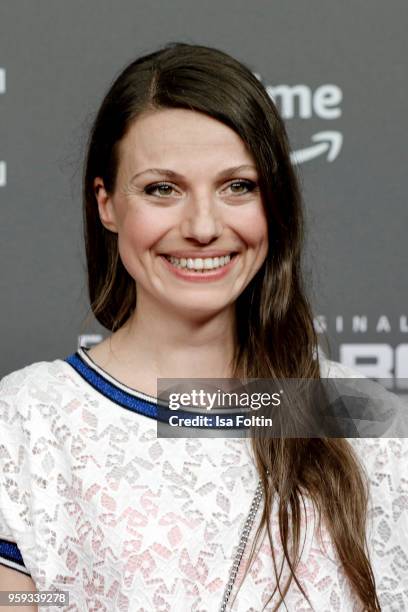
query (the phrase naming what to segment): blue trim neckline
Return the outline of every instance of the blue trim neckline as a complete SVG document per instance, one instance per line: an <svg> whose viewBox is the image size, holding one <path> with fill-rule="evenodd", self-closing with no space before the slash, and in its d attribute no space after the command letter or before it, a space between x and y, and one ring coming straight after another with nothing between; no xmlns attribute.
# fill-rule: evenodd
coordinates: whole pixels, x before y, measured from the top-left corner
<svg viewBox="0 0 408 612"><path fill-rule="evenodd" d="M73 367L77 373L97 391L115 403L122 407L142 415L168 424L169 417L176 414L180 417L185 418L190 418L197 417L199 413L180 410L175 411L168 408L168 406L150 401L127 392L106 378L99 372L86 363L77 351L63 360ZM208 426L198 426L199 429L203 428L226 429L222 426L217 426L216 421L216 416L225 418L227 416L233 419L242 412L226 414L224 413L210 413L205 414ZM248 429L245 425L233 427L232 429Z"/></svg>

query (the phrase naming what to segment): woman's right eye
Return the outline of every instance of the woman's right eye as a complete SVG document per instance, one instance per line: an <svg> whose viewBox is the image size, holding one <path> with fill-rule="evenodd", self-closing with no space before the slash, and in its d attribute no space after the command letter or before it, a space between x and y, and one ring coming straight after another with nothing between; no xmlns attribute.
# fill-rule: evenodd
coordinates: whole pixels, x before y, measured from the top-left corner
<svg viewBox="0 0 408 612"><path fill-rule="evenodd" d="M167 183L158 183L152 184L144 188L144 192L148 195L155 195L161 197L165 197L170 195L174 191L174 187Z"/></svg>

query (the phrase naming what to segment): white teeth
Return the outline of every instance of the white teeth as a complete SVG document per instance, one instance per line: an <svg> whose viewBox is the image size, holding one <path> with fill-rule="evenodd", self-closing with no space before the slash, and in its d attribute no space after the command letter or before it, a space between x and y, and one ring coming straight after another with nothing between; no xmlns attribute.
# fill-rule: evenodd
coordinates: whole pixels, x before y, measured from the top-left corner
<svg viewBox="0 0 408 612"><path fill-rule="evenodd" d="M230 262L231 258L231 255L226 255L226 256L210 258L181 258L179 259L175 257L171 256L165 256L175 267L182 268L186 268L190 270L198 271L202 271L215 269L223 266Z"/></svg>

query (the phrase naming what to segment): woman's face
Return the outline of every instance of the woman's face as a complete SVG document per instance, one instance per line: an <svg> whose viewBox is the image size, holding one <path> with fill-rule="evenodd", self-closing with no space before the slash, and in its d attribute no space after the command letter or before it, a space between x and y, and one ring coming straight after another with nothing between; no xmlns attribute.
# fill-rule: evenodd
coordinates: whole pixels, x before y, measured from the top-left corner
<svg viewBox="0 0 408 612"><path fill-rule="evenodd" d="M106 228L117 233L120 256L127 271L136 281L139 304L156 302L165 309L175 310L189 317L210 315L229 307L243 291L265 260L268 248L268 230L254 160L241 139L231 128L202 113L181 109L164 109L143 114L133 123L120 144L118 172L114 194L107 194L100 178L94 180L101 220Z"/></svg>

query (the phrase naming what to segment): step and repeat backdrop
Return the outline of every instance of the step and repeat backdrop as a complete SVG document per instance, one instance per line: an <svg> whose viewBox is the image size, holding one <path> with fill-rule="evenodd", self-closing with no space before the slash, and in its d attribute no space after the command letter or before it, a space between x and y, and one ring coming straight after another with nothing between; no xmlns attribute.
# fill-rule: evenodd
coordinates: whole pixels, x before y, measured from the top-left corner
<svg viewBox="0 0 408 612"><path fill-rule="evenodd" d="M408 220L406 166L407 85L406 27L408 8L406 1L336 2L276 0L272 2L235 0L200 3L183 0L155 3L149 0L37 2L17 0L0 8L0 90L1 332L0 376L33 362L62 358L74 351L79 343L92 345L108 334L89 316L82 235L81 180L83 157L88 131L99 104L113 78L130 60L170 42L180 41L217 47L244 61L263 82L285 120L301 182L308 225L305 265L306 277L322 347L330 357L358 369L369 377L386 379L391 390L408 394Z"/></svg>

